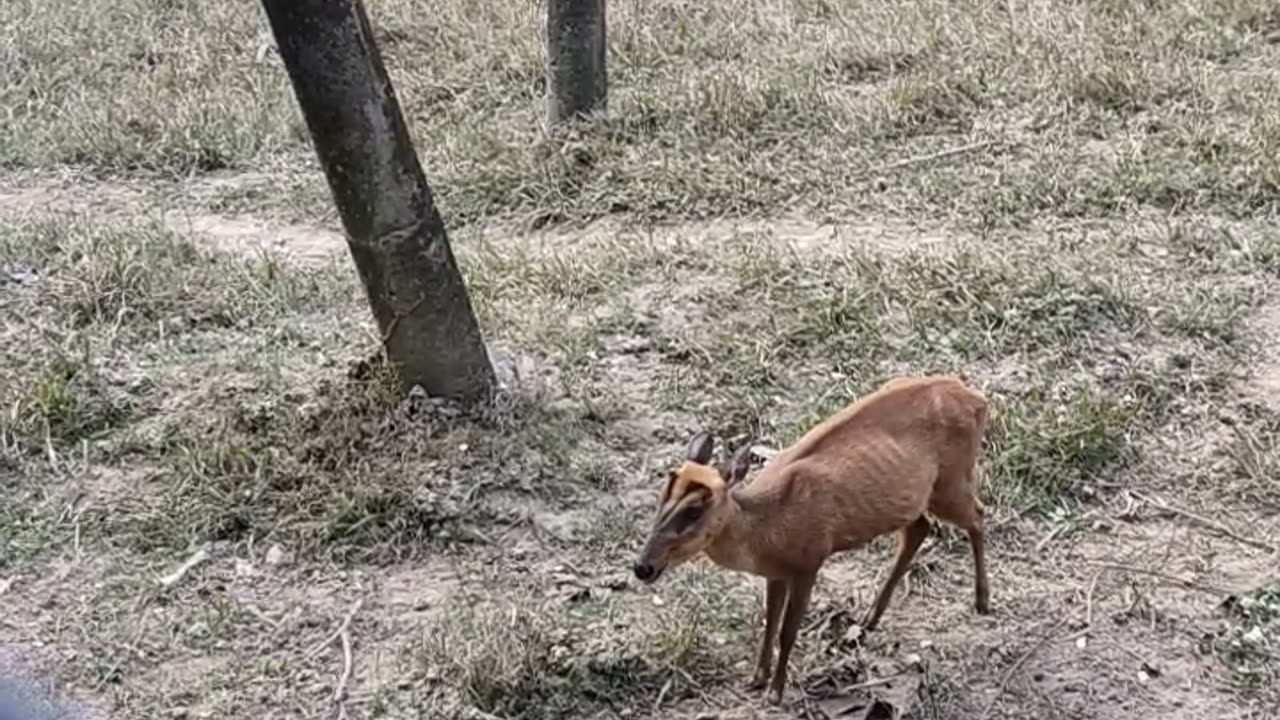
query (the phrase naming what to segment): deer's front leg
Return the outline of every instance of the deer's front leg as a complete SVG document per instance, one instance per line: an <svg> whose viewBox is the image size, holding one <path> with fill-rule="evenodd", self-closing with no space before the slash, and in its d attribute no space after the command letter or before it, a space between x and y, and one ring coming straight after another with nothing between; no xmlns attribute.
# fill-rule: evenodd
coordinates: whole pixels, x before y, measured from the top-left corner
<svg viewBox="0 0 1280 720"><path fill-rule="evenodd" d="M770 678L774 644L777 639L780 619L788 597L788 587L785 580L767 579L766 584L766 612L764 632L760 644L755 673L749 687L754 690L762 689L767 686Z"/></svg>

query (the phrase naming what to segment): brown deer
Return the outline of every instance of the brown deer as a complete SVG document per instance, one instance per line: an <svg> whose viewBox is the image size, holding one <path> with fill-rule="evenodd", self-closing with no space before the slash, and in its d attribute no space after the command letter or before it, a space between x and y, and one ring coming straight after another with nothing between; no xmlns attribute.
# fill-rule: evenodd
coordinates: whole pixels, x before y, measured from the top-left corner
<svg viewBox="0 0 1280 720"><path fill-rule="evenodd" d="M668 569L704 553L718 566L766 578L765 627L751 689L769 686L773 646L781 622L778 657L768 697L771 704L780 704L786 682L788 661L819 570L830 555L860 547L882 534L898 531L898 551L889 574L861 624L866 632L875 629L896 587L931 529L926 512L966 530L974 560L976 612L988 614L990 603L984 557L983 506L977 496L975 468L987 422L988 405L984 395L953 376L895 378L816 426L767 464L750 484L740 485L750 466L750 439L718 467L710 466L714 440L704 431L691 438L686 459L664 482L651 532L633 567L637 579L651 585Z"/></svg>

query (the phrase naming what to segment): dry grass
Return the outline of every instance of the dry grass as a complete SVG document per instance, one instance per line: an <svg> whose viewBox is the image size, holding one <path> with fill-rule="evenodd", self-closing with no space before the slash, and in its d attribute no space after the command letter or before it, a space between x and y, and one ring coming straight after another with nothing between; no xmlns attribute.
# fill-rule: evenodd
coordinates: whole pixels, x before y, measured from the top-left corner
<svg viewBox="0 0 1280 720"><path fill-rule="evenodd" d="M451 3L426 16L404 0L389 0L370 7L400 96L452 224L505 214L540 223L622 211L668 218L805 208L837 213L877 208L899 213L944 214L978 224L1024 222L1046 210L1065 216L1097 216L1142 207L1249 214L1274 210L1280 126L1270 111L1278 97L1267 66L1276 19L1265 0L1206 0L1157 6L1142 2L993 4L966 0L904 0L894 3L736 0L700 8L677 2L622 2L611 6L611 115L595 132L563 148L542 134L538 121L541 69L538 5ZM0 120L0 164L17 168L70 164L103 172L147 172L172 177L222 168L276 169L296 189L282 194L278 185L219 199L239 209L311 200L310 214L329 204L315 172L296 173L308 153L303 130L257 7L246 0L213 6L129 1L66 5L13 2L2 11L8 73L0 104L16 109ZM879 171L895 162L978 140L993 144L959 159Z"/></svg>
<svg viewBox="0 0 1280 720"><path fill-rule="evenodd" d="M358 597L366 600L345 630L355 662L342 706L349 717L775 717L742 690L760 616L753 583L704 566L680 571L654 593L633 587L625 572L651 511L653 482L699 426L779 445L896 372L965 372L984 388L996 406L984 460L997 617L970 615L965 543L948 532L918 564L876 636L859 645L845 632L890 556L884 542L828 567L792 675L816 699L916 652L926 661L919 711L932 718L995 717L1262 717L1276 702L1275 554L1136 504L1126 490L1151 491L1271 546L1280 545L1276 385L1280 327L1272 327L1280 262L1277 101L1280 16L1262 0L1036 2L735 0L709 6L669 1L611 5L611 112L567 143L541 132L538 5L373 2L369 8L428 174L441 197L480 318L510 385L496 406L468 412L421 397L394 398L350 263L296 265L275 254L236 254L166 217L175 208L207 220L335 226L330 201L255 4L14 2L0 11L0 552L0 661L111 717L331 717L345 658L334 634ZM201 548L209 557L170 587L156 581ZM70 187L70 208L37 202L53 180ZM833 233L794 220L804 215L832 220ZM1236 593L1223 610L1206 586Z"/></svg>

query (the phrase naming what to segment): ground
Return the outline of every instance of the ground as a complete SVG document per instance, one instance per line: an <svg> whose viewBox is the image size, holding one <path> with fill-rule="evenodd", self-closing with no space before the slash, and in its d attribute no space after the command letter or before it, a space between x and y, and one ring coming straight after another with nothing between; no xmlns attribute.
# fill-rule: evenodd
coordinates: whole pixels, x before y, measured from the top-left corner
<svg viewBox="0 0 1280 720"><path fill-rule="evenodd" d="M1265 718L1280 708L1280 132L1280 15L1269 0L1018 0L611 2L609 115L567 142L540 129L540 7L497 0L369 3L373 24L506 387L495 406L466 412L419 395L400 397L376 358L376 336L329 197L259 7L251 2L59 1L0 5L0 493L0 670L90 717L766 718L831 716L876 694L919 718ZM994 415L982 458L994 614L972 612L972 571L963 536L941 526L875 633L861 640L852 625L889 565L891 540L833 559L824 570L779 709L745 689L762 609L760 582L696 562L643 589L629 576L664 474L697 428L781 448L822 417L896 373L962 372L991 397Z"/></svg>

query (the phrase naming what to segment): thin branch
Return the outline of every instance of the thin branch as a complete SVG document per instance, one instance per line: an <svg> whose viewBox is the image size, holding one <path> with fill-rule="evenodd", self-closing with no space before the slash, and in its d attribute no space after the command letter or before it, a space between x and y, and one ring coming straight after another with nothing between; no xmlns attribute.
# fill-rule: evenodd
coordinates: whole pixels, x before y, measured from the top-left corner
<svg viewBox="0 0 1280 720"><path fill-rule="evenodd" d="M986 140L950 148L930 154L915 156L872 168L866 171L863 175L870 176L880 174L890 171L943 159L987 148L1004 142L999 140Z"/></svg>
<svg viewBox="0 0 1280 720"><path fill-rule="evenodd" d="M870 679L860 682L852 684L841 689L841 694L846 694L858 690L868 689L881 686L888 685L900 678L905 671L883 677Z"/></svg>
<svg viewBox="0 0 1280 720"><path fill-rule="evenodd" d="M158 582L162 586L167 588L175 585L192 569L209 558L209 552L204 548L200 548L177 568L171 573L160 578Z"/></svg>
<svg viewBox="0 0 1280 720"><path fill-rule="evenodd" d="M1204 516L1182 508L1170 505L1162 500L1130 489L1129 494L1138 499L1165 511L1194 521L1205 527L1237 541L1253 547L1271 552L1277 552L1277 547L1261 540L1240 535L1223 524L1212 520Z"/></svg>
<svg viewBox="0 0 1280 720"><path fill-rule="evenodd" d="M322 642L314 646L304 657L308 660L312 658L334 642L340 639L343 632L349 629L351 623L354 617L361 608L364 602L364 598L360 597L352 606L338 628Z"/></svg>
<svg viewBox="0 0 1280 720"><path fill-rule="evenodd" d="M337 718L346 719L345 701L347 693L347 687L353 671L353 659L352 646L349 628L350 615L347 619L339 631L343 654L343 670L333 694L332 702L336 709Z"/></svg>
<svg viewBox="0 0 1280 720"><path fill-rule="evenodd" d="M1086 629L1092 627L1093 621L1093 602L1094 594L1098 581L1105 569L1099 569L1092 577L1085 594L1086 606L1086 614L1085 623Z"/></svg>
<svg viewBox="0 0 1280 720"><path fill-rule="evenodd" d="M1220 586L1201 583L1157 571L1139 567L1117 563L1085 561L1089 564L1099 568L1140 575L1144 575L1168 581L1187 588L1218 595L1229 596L1238 594L1237 592Z"/></svg>
<svg viewBox="0 0 1280 720"><path fill-rule="evenodd" d="M1037 553L1042 551L1068 528L1070 524L1062 522L1057 525L1039 541L1035 547Z"/></svg>
<svg viewBox="0 0 1280 720"><path fill-rule="evenodd" d="M994 696L990 699L977 720L986 720L990 715L996 704L1005 691L1011 680L1029 660L1033 656L1052 640L1057 631L1067 622L1067 618L1063 617L1057 622L1029 649L1015 661L1002 677L998 685Z"/></svg>
<svg viewBox="0 0 1280 720"><path fill-rule="evenodd" d="M347 717L345 705L347 690L354 668L352 644L350 633L350 627L355 616L363 606L365 600L362 596L354 602L336 630L322 642L313 647L304 657L310 659L336 641L340 641L341 645L343 661L343 668L331 698L336 718L343 720Z"/></svg>

